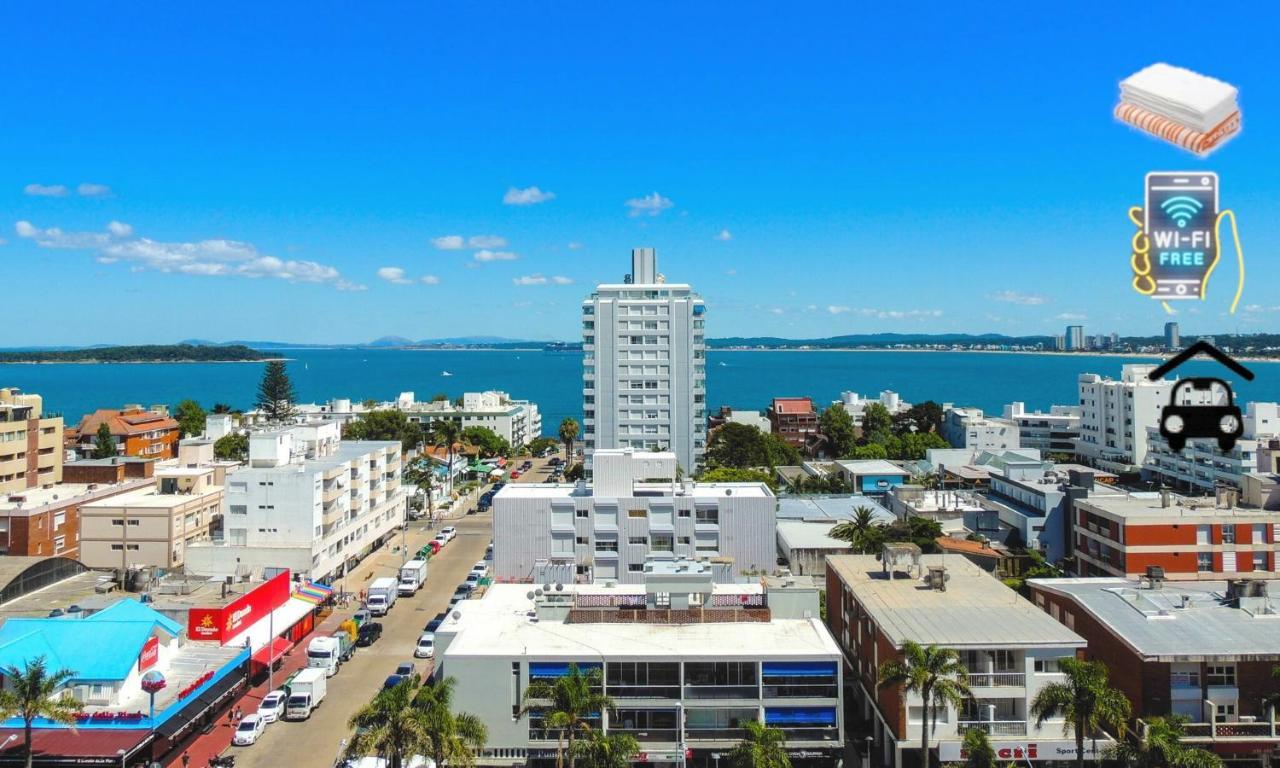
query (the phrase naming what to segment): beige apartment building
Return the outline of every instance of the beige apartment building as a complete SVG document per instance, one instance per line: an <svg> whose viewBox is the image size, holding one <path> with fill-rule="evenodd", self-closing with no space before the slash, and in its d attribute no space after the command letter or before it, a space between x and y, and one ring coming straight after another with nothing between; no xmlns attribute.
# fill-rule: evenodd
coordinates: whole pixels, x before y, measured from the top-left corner
<svg viewBox="0 0 1280 768"><path fill-rule="evenodd" d="M9 494L31 488L47 488L62 481L63 453L63 421L60 416L44 417L40 395L26 394L15 388L0 388L0 493Z"/></svg>
<svg viewBox="0 0 1280 768"><path fill-rule="evenodd" d="M210 541L221 522L221 507L224 495L225 469L208 465L179 466L156 468L154 484L107 499L82 505L80 509L81 525L80 560L92 568L114 568L127 569L150 566L165 569L178 569L184 566L187 546L193 543Z"/></svg>

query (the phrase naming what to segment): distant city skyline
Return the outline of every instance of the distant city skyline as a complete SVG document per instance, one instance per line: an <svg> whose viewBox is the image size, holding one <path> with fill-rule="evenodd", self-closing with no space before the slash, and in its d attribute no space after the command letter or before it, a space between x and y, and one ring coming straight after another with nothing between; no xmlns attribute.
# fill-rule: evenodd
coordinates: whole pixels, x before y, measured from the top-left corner
<svg viewBox="0 0 1280 768"><path fill-rule="evenodd" d="M929 11L832 5L804 13L774 14L771 6L630 11L588 4L541 7L494 7L377 7L319 12L309 6L59 8L30 3L0 36L0 61L10 75L0 109L0 255L24 287L6 295L13 316L32 319L0 330L0 346L170 342L189 337L348 344L393 335L414 339L475 335L576 340L581 302L597 283L616 281L632 247L654 247L669 279L696 285L707 303L707 335L803 338L874 332L1056 335L1076 323L1088 334L1159 335L1166 320L1179 319L1184 334L1280 331L1279 263L1266 257L1280 246L1280 88L1269 53L1280 10L1260 5L1223 17L1179 1L1143 18L1141 36L1122 23L1098 24L1114 5L1018 8L981 16L957 5ZM1235 265L1223 260L1205 302L1181 302L1176 318L1130 290L1128 206L1142 204L1143 175L1154 169L1217 171L1223 207L1237 210L1249 277L1239 314L1225 315ZM1119 80L1156 60L1189 67L1239 86L1244 132L1206 161L1135 132L1111 117ZM1197 19L1197 46L1179 46L1189 16Z"/></svg>

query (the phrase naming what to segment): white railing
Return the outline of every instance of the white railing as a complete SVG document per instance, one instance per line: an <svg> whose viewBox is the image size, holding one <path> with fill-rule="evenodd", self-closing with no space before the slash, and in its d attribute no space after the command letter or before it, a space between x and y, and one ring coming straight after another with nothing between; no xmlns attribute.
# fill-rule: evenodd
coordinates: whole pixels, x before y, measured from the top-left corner
<svg viewBox="0 0 1280 768"><path fill-rule="evenodd" d="M1011 736L1019 736L1026 735L1027 729L1026 720L978 721L970 721L962 720L957 722L958 730L962 733L970 729L978 729L992 735Z"/></svg>

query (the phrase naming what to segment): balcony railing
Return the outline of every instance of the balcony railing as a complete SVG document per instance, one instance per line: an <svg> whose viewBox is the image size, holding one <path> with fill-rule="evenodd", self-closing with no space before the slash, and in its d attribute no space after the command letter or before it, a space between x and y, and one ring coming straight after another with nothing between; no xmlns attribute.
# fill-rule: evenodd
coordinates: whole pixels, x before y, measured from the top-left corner
<svg viewBox="0 0 1280 768"><path fill-rule="evenodd" d="M999 672L993 673L977 672L971 672L968 677L968 683L970 687L1020 687L1025 685L1025 673L1015 672Z"/></svg>
<svg viewBox="0 0 1280 768"><path fill-rule="evenodd" d="M686 741L708 741L712 740L737 742L745 738L746 732L744 728L686 728L685 733Z"/></svg>
<svg viewBox="0 0 1280 768"><path fill-rule="evenodd" d="M569 613L567 623L629 623L680 624L753 622L766 623L771 622L771 611L767 608L704 608L682 609L613 609L572 608Z"/></svg>
<svg viewBox="0 0 1280 768"><path fill-rule="evenodd" d="M1188 723L1183 726L1184 738L1191 740L1207 740L1237 738L1264 738L1269 740L1280 739L1280 724L1265 721L1251 722L1238 722L1208 723Z"/></svg>
<svg viewBox="0 0 1280 768"><path fill-rule="evenodd" d="M832 683L830 684L798 684L774 685L764 684L763 689L764 698L834 698L838 696L838 686Z"/></svg>
<svg viewBox="0 0 1280 768"><path fill-rule="evenodd" d="M691 699L756 699L759 694L759 689L755 684L750 685L685 685L684 690L685 697Z"/></svg>
<svg viewBox="0 0 1280 768"><path fill-rule="evenodd" d="M972 729L980 730L991 735L1012 736L1019 736L1026 735L1027 727L1025 720L979 721L970 721L962 720L957 723L959 732L963 732Z"/></svg>

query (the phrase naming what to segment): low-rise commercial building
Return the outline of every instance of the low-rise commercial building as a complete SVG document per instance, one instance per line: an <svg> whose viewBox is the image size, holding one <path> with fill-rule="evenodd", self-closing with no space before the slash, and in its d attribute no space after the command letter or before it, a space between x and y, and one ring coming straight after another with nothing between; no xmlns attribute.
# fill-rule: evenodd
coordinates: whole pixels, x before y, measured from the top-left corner
<svg viewBox="0 0 1280 768"><path fill-rule="evenodd" d="M889 660L901 659L905 642L955 649L968 669L968 681L973 698L961 707L941 707L929 740L942 762L958 761L965 732L973 727L987 732L996 751L1031 763L1074 759L1075 743L1060 719L1037 724L1030 705L1043 686L1063 679L1058 666L1062 659L1074 657L1086 644L1083 638L1054 620L961 555L922 555L913 544L888 545L881 556L849 555L830 557L827 566L827 622L845 657L845 675L853 692L846 705L859 708L862 719L872 722L874 745L880 764L901 767L907 752L918 754L924 720L924 703L917 694L905 694L901 687L879 687L878 670ZM1089 759L1100 756L1108 741L1086 742Z"/></svg>
<svg viewBox="0 0 1280 768"><path fill-rule="evenodd" d="M1280 682L1271 673L1280 661L1277 627L1280 617L1275 583L1252 581L1163 584L1159 579L1085 578L1077 579L1032 579L1028 583L1035 604L1087 640L1086 657L1105 663L1110 673L1109 681L1129 698L1135 719L1175 716L1185 717L1183 744L1211 749L1233 765L1271 765L1273 751L1280 746L1280 732L1275 711L1262 707L1263 698L1280 692Z"/></svg>
<svg viewBox="0 0 1280 768"><path fill-rule="evenodd" d="M1048 413L1041 411L1028 412L1023 402L1014 402L1003 407L1003 419L1013 423L1018 427L1020 446L1039 450L1043 456L1052 453L1074 454L1080 433L1081 409L1079 405L1052 405Z"/></svg>
<svg viewBox="0 0 1280 768"><path fill-rule="evenodd" d="M941 427L941 435L952 447L989 451L1015 450L1021 447L1019 427L1015 422L1008 420L986 417L980 408L953 408L946 409Z"/></svg>
<svg viewBox="0 0 1280 768"><path fill-rule="evenodd" d="M149 487L153 481L145 479L129 479L116 483L65 483L49 488L36 488L17 493L12 493L0 500L0 545L3 555L41 557L56 555L81 560L81 509L84 505L109 501L124 494Z"/></svg>
<svg viewBox="0 0 1280 768"><path fill-rule="evenodd" d="M770 418L758 411L750 411L732 408L725 406L720 409L719 414L709 417L709 428L713 429L728 423L740 424L753 427L764 433L769 433L772 429Z"/></svg>
<svg viewBox="0 0 1280 768"><path fill-rule="evenodd" d="M157 464L157 460L123 456L115 456L102 459L81 459L67 462L63 467L64 482L70 484L113 484L135 479L152 479Z"/></svg>
<svg viewBox="0 0 1280 768"><path fill-rule="evenodd" d="M1234 492L1224 489L1214 498L1192 499L1176 496L1167 491L1085 498L1075 501L1074 548L1078 575L1138 578L1150 567L1162 568L1165 577L1172 580L1218 580L1237 577L1280 578L1280 512L1236 506Z"/></svg>
<svg viewBox="0 0 1280 768"><path fill-rule="evenodd" d="M641 583L614 586L565 584L535 594L525 585L494 584L481 598L463 601L436 632L437 673L456 679L454 709L477 715L489 729L480 765L553 766L559 732L536 710L522 714L529 685L536 680L549 682L568 673L570 665L602 673L602 691L616 701L616 711L591 714L592 729L632 735L640 744L639 762L653 766L710 768L745 736L745 723L756 719L783 731L793 767L838 765L844 751L840 651L818 617L817 588L811 585L718 584L705 564L679 561L647 565Z"/></svg>
<svg viewBox="0 0 1280 768"><path fill-rule="evenodd" d="M493 497L494 541L494 577L501 581L539 581L545 567L564 569L563 581L640 583L647 559L717 560L732 564L733 573L768 573L776 569L775 518L776 498L765 483L700 483L679 479L675 453L616 449L595 451L593 484L509 484Z"/></svg>
<svg viewBox="0 0 1280 768"><path fill-rule="evenodd" d="M818 417L812 398L806 397L777 397L772 400L767 413L771 426L771 431L779 436L795 448L802 450L819 434Z"/></svg>
<svg viewBox="0 0 1280 768"><path fill-rule="evenodd" d="M31 488L49 487L62 481L64 428L61 415L43 414L43 401L39 395L23 393L15 388L0 388L0 494L18 492Z"/></svg>
<svg viewBox="0 0 1280 768"><path fill-rule="evenodd" d="M833 462L835 470L856 493L881 495L889 492L892 488L906 483L910 476L908 472L897 465L884 460L839 460Z"/></svg>
<svg viewBox="0 0 1280 768"><path fill-rule="evenodd" d="M95 449L98 431L104 423L109 429L118 455L139 457L160 460L177 458L180 429L177 421L169 414L166 405L153 405L148 410L137 404L128 404L119 409L100 409L83 417L76 428L66 432L66 447L75 451L82 458L92 457Z"/></svg>
<svg viewBox="0 0 1280 768"><path fill-rule="evenodd" d="M1039 552L1051 563L1057 563L1070 555L1073 532L1073 506L1076 501L1089 498L1123 497L1123 493L1105 485L1096 483L1090 470L1062 472L1039 460L1007 460L998 471L991 474L986 494L982 498L983 505L999 515L1000 522L1016 534L1016 541L1005 541L1010 544L1019 544Z"/></svg>

